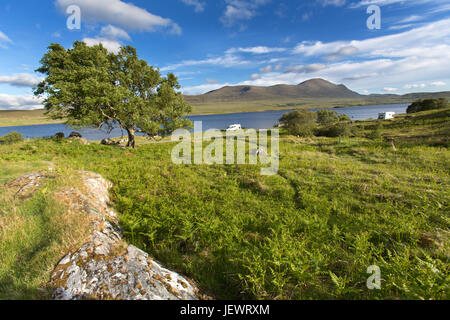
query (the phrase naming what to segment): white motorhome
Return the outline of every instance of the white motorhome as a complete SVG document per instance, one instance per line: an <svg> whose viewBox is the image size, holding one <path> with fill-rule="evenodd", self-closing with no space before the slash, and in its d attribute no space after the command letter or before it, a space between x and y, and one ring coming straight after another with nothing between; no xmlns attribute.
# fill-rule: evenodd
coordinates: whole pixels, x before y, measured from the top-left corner
<svg viewBox="0 0 450 320"><path fill-rule="evenodd" d="M397 113L393 112L382 112L384 113L379 113L379 115L378 119L382 120L393 119L395 114Z"/></svg>
<svg viewBox="0 0 450 320"><path fill-rule="evenodd" d="M242 128L240 124L232 124L234 125L230 125L227 130L228 131L237 131L242 130Z"/></svg>

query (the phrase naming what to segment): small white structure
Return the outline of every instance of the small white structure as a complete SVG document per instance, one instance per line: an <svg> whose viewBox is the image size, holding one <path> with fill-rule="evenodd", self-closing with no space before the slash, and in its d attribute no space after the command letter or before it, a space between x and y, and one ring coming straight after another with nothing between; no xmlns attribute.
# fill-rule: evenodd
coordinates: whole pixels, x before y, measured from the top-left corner
<svg viewBox="0 0 450 320"><path fill-rule="evenodd" d="M395 114L397 113L393 112L382 112L384 113L379 113L379 115L378 119L382 120L393 119Z"/></svg>
<svg viewBox="0 0 450 320"><path fill-rule="evenodd" d="M233 124L232 126L231 124L227 130L228 131L237 131L242 130L242 128L240 124Z"/></svg>

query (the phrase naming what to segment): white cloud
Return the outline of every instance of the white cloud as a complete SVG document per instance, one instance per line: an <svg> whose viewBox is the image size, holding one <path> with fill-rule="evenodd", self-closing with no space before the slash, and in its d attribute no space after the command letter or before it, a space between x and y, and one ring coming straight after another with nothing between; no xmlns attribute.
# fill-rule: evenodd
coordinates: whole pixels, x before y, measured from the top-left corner
<svg viewBox="0 0 450 320"><path fill-rule="evenodd" d="M404 89L408 89L409 91L409 89L424 88L426 87L426 84L407 84L403 86Z"/></svg>
<svg viewBox="0 0 450 320"><path fill-rule="evenodd" d="M329 61L337 60L343 58L347 56L352 55L358 52L358 49L353 46L346 46L339 49L339 50L326 56L325 59Z"/></svg>
<svg viewBox="0 0 450 320"><path fill-rule="evenodd" d="M261 73L270 73L272 71L273 67L270 65L267 66L259 69Z"/></svg>
<svg viewBox="0 0 450 320"><path fill-rule="evenodd" d="M32 95L16 95L0 94L0 110L24 110L43 109L42 100Z"/></svg>
<svg viewBox="0 0 450 320"><path fill-rule="evenodd" d="M250 74L250 79L254 80L261 79L261 75L256 73L251 75Z"/></svg>
<svg viewBox="0 0 450 320"><path fill-rule="evenodd" d="M186 60L179 63L167 66L160 69L162 72L174 70L184 67L188 67L206 65L213 65L225 67L232 67L240 65L244 65L249 63L249 61L243 60L236 56L229 53L227 53L223 56L214 58L210 58L201 60Z"/></svg>
<svg viewBox="0 0 450 320"><path fill-rule="evenodd" d="M82 41L86 43L89 46L93 46L97 45L101 43L108 51L113 53L117 53L119 52L122 45L119 41L103 38L84 38Z"/></svg>
<svg viewBox="0 0 450 320"><path fill-rule="evenodd" d="M21 73L19 74L15 74L8 76L0 76L0 83L7 84L18 87L32 87L36 85L43 80L42 78L37 76L33 74L25 73Z"/></svg>
<svg viewBox="0 0 450 320"><path fill-rule="evenodd" d="M206 3L198 0L180 0L187 5L193 6L195 8L195 12L202 12L206 9L205 8Z"/></svg>
<svg viewBox="0 0 450 320"><path fill-rule="evenodd" d="M344 5L346 4L346 0L319 0L317 1L323 5L321 6L330 6L330 5L339 7Z"/></svg>
<svg viewBox="0 0 450 320"><path fill-rule="evenodd" d="M362 0L358 2L356 2L350 5L351 8L367 7L371 5L374 5L383 6L398 3L403 3L406 1L404 0ZM408 1L412 1L414 0L410 0Z"/></svg>
<svg viewBox="0 0 450 320"><path fill-rule="evenodd" d="M385 87L384 89L383 87L383 90L389 92L393 92L398 91L398 88Z"/></svg>
<svg viewBox="0 0 450 320"><path fill-rule="evenodd" d="M272 0L225 0L226 4L227 4L225 14L221 17L221 21L225 26L230 27L240 21L250 20L257 15L257 9L261 6L269 3Z"/></svg>
<svg viewBox="0 0 450 320"><path fill-rule="evenodd" d="M424 17L422 16L412 15L399 21L398 24L400 24L414 22L422 20Z"/></svg>
<svg viewBox="0 0 450 320"><path fill-rule="evenodd" d="M431 14L444 12L449 11L450 11L450 4L445 4L440 6L439 6L435 8L434 8L431 10L430 11Z"/></svg>
<svg viewBox="0 0 450 320"><path fill-rule="evenodd" d="M0 30L0 47L2 48L6 48L5 42L6 43L12 43L12 40L6 35L2 32Z"/></svg>
<svg viewBox="0 0 450 320"><path fill-rule="evenodd" d="M129 40L131 39L128 33L122 29L119 28L111 25L107 25L109 26L102 27L100 34L108 39L120 39Z"/></svg>
<svg viewBox="0 0 450 320"><path fill-rule="evenodd" d="M446 0L360 0L356 2L353 2L350 6L350 8L354 8L367 7L371 5L385 6L395 4L400 4L403 6L409 6L413 5L431 3L435 4L439 4L445 1Z"/></svg>
<svg viewBox="0 0 450 320"><path fill-rule="evenodd" d="M232 84L226 83L222 83L212 84L206 83L208 84L204 84L196 86L186 87L182 87L183 94L190 95L202 94L213 90L216 90L223 87Z"/></svg>
<svg viewBox="0 0 450 320"><path fill-rule="evenodd" d="M317 63L316 64L312 64L304 66L305 65L291 66L287 67L285 71L285 73L300 73L298 74L305 73L311 73L319 71L324 69L327 67L323 64Z"/></svg>
<svg viewBox="0 0 450 320"><path fill-rule="evenodd" d="M441 86L445 86L446 84L445 82L441 81L436 81L438 82L433 82L432 81L431 86L437 87Z"/></svg>
<svg viewBox="0 0 450 320"><path fill-rule="evenodd" d="M207 78L206 81L208 84L218 84L219 82L218 80Z"/></svg>
<svg viewBox="0 0 450 320"><path fill-rule="evenodd" d="M400 33L363 40L345 41L337 41L326 43L320 41L314 42L302 42L294 48L293 52L307 56L328 56L340 51L347 47L354 47L358 52L358 54L368 58L373 57L407 57L413 54L417 56L429 56L435 54L434 50L439 46L446 46L445 43L450 43L450 19L440 20L421 27ZM442 54L436 51L437 56Z"/></svg>
<svg viewBox="0 0 450 320"><path fill-rule="evenodd" d="M153 32L161 28L169 29L170 32L176 34L181 34L181 28L170 19L164 18L153 14L145 10L130 3L126 3L120 0L56 0L55 4L63 13L67 7L71 5L78 5L81 9L82 15L82 19L110 24L118 25L125 29L130 30Z"/></svg>
<svg viewBox="0 0 450 320"><path fill-rule="evenodd" d="M391 26L390 25L389 30L398 30L405 29L415 26L412 24L406 24L404 25L397 25Z"/></svg>
<svg viewBox="0 0 450 320"><path fill-rule="evenodd" d="M285 48L274 48L263 46L255 46L257 47L253 47L241 48L243 47L237 48L232 48L226 51L226 53L234 53L238 52L256 54L265 54L278 52L284 52L288 50Z"/></svg>

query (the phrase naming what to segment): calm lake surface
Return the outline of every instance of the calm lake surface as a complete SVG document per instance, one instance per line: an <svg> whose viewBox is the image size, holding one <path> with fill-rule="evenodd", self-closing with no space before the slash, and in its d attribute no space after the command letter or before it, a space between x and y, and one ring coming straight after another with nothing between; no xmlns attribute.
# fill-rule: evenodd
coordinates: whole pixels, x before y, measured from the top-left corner
<svg viewBox="0 0 450 320"><path fill-rule="evenodd" d="M216 129L222 130L227 129L230 124L240 124L245 128L261 129L270 128L275 125L285 112L290 112L287 110L281 111L273 111L246 113L225 114L215 115L193 116L186 117L193 121L203 121L203 130ZM75 130L62 124L50 124L48 125L20 126L12 127L0 127L0 137L13 131L21 133L25 138L46 137L52 136L59 132L64 132L67 137L72 131L80 132L87 140L101 140L105 138L118 137L122 135L121 129L116 129L109 133L104 130L94 129ZM343 108L333 108L340 114L346 114L353 120L363 120L373 118L378 118L378 113L391 111L397 114L405 113L409 104L392 104L388 105L383 105L363 106ZM316 111L321 109L314 109L311 111Z"/></svg>

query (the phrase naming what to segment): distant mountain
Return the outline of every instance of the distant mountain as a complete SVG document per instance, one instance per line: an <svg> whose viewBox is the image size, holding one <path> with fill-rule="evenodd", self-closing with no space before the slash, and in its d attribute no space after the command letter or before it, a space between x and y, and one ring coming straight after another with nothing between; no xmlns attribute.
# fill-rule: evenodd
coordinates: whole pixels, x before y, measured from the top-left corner
<svg viewBox="0 0 450 320"><path fill-rule="evenodd" d="M296 85L277 85L268 87L250 86L227 86L217 90L211 91L202 95L192 96L186 96L186 100L191 103L200 102L224 102L245 101L268 100L291 99L318 98L362 98L363 96L349 89L345 86L341 84L337 85L322 79L312 79Z"/></svg>
<svg viewBox="0 0 450 320"><path fill-rule="evenodd" d="M318 99L322 98L335 100L344 99L354 99L366 104L379 103L407 103L422 98L450 98L450 92L411 93L403 95L391 94L380 94L362 95L351 90L342 84L337 85L323 79L312 79L296 85L284 85L284 84L266 87L256 86L228 86L200 95L185 95L186 101L192 104L199 104L223 102L237 102L260 101L266 100L275 101L284 101L289 100L293 101L305 99Z"/></svg>

